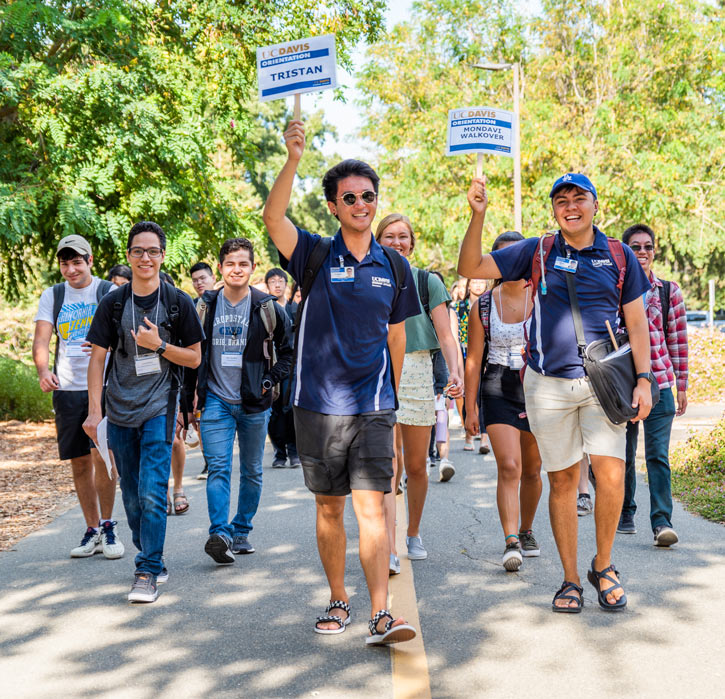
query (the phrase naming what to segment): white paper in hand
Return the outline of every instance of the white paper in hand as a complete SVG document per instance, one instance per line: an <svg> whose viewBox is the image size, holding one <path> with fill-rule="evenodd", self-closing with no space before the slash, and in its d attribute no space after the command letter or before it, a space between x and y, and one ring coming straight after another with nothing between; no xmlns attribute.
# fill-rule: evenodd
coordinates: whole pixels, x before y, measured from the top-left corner
<svg viewBox="0 0 725 699"><path fill-rule="evenodd" d="M110 480L112 477L113 462L112 463L109 451L107 437L107 427L108 421L106 416L99 423L97 427L97 441L96 446L106 466L109 478Z"/></svg>

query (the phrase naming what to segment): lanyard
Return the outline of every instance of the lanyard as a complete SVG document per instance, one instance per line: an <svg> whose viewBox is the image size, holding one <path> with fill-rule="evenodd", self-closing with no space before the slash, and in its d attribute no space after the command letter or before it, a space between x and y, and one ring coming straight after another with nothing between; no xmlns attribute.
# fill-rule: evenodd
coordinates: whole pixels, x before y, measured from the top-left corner
<svg viewBox="0 0 725 699"><path fill-rule="evenodd" d="M132 306L132 321L134 332L137 332L137 328L135 318L135 296L132 290L131 294ZM159 287L156 307L155 324L158 328L159 307L160 301L161 289ZM135 347L135 354L137 358L139 356L138 351L138 345L134 339Z"/></svg>

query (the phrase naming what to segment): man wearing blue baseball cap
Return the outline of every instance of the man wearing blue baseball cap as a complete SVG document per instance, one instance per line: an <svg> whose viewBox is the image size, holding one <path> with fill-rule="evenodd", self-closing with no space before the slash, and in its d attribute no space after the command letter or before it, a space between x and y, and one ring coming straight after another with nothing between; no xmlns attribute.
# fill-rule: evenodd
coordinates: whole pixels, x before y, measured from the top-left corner
<svg viewBox="0 0 725 699"><path fill-rule="evenodd" d="M588 453L598 485L595 512L597 550L587 577L597 591L599 606L610 612L624 609L628 601L610 557L624 494L625 425L615 425L607 418L586 377L578 346L567 278L573 279L586 343L608 337L607 322L617 328L620 307L628 333L637 374L631 405L638 408L637 421L646 418L651 408L649 333L642 298L649 284L631 250L603 234L592 222L600 206L595 187L582 173L567 173L555 181L549 194L559 231L539 238L530 238L483 256L480 238L488 202L484 178L474 180L468 195L473 214L460 251L458 273L471 278L501 278L504 282L531 278L533 302L524 386L527 416L550 481L549 515L564 571L564 582L551 603L554 612L578 613L584 605L577 567L577 517L576 506L579 462Z"/></svg>

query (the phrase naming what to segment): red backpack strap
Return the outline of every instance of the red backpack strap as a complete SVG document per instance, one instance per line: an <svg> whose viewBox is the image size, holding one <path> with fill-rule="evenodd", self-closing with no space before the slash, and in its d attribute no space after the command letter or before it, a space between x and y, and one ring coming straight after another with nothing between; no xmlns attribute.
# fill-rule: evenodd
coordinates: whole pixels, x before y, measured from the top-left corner
<svg viewBox="0 0 725 699"><path fill-rule="evenodd" d="M622 242L617 239L608 237L607 240L610 254L612 257L619 273L617 287L619 294L619 305L621 309L621 301L626 270L626 259Z"/></svg>
<svg viewBox="0 0 725 699"><path fill-rule="evenodd" d="M531 275L527 284L531 289L531 302L533 307L535 302L537 291L541 290L542 295L546 295L547 291L545 284L542 281L542 270L554 245L555 233L545 233L539 240L532 261ZM526 345L526 356L530 359L530 340L526 326L525 324L524 330Z"/></svg>

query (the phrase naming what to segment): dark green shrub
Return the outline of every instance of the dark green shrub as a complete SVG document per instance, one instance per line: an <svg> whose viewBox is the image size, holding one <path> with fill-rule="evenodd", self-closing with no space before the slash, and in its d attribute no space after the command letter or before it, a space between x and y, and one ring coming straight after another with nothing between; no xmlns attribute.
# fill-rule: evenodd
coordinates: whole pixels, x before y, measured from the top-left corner
<svg viewBox="0 0 725 699"><path fill-rule="evenodd" d="M18 361L0 355L0 419L10 419L40 421L53 417L51 395L43 393L39 386L36 371Z"/></svg>

